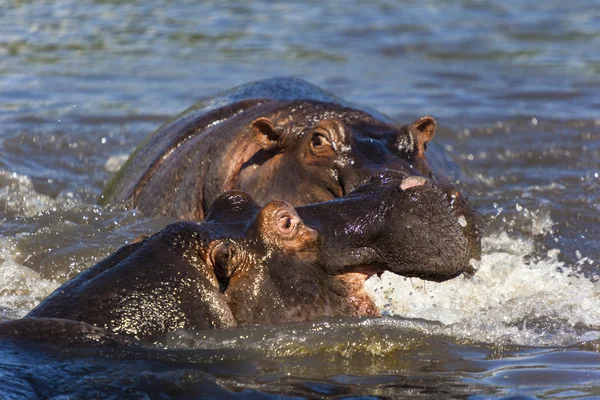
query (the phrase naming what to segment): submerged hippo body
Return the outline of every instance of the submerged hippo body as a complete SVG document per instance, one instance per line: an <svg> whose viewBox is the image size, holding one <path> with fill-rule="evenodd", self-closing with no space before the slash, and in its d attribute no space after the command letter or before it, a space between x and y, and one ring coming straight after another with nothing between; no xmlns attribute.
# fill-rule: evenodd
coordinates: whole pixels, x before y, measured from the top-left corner
<svg viewBox="0 0 600 400"><path fill-rule="evenodd" d="M233 89L188 110L160 128L141 144L108 185L102 197L104 203L123 203L130 208L137 208L149 216L167 215L186 220L204 220L209 205L220 194L229 190L247 191L260 205L276 198L297 206L331 200L343 196L364 183L375 173L392 170L408 176L422 176L432 181L447 195L448 201L463 220L464 230L469 239L472 257L478 258L480 250L478 222L472 209L438 169L433 172L424 154L428 144L435 134L436 122L432 117L423 117L411 124L400 127L387 117L372 110L360 109L304 81L291 78L278 78L252 83Z"/></svg>
<svg viewBox="0 0 600 400"><path fill-rule="evenodd" d="M262 207L247 194L240 191L226 192L215 199L204 222L176 222L149 238L122 247L113 254L64 284L21 320L0 324L0 335L40 338L46 331L54 337L61 332L69 334L79 329L101 342L128 344L127 339L158 340L167 333L183 329L225 328L241 325L303 321L326 316L375 316L380 312L364 292L364 281L371 275L385 271L437 281L450 279L465 271L469 261L468 245L457 218L441 191L423 179L387 172L375 176L370 183L341 198L329 202L294 208L282 201L271 201Z"/></svg>

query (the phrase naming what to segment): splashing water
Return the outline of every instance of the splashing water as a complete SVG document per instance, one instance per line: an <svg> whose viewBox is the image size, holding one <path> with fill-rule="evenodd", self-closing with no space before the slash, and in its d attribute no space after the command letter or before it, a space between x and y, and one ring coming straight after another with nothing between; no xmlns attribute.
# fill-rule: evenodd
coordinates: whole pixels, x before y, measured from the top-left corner
<svg viewBox="0 0 600 400"><path fill-rule="evenodd" d="M419 279L402 277L386 272L380 278L374 277L367 281L366 289L385 315L414 319L415 323L402 321L402 329L426 330L430 334L438 334L476 341L536 346L569 345L600 338L600 332L595 330L600 323L600 290L595 283L578 272L584 264L592 265L595 261L583 256L572 266L559 260L560 250L549 249L544 256L536 258L533 238L513 238L505 231L500 231L482 239L483 253L477 273L472 277L461 277L442 283L427 282ZM61 278L44 278L37 272L20 263L22 256L17 244L23 233L11 238L0 238L0 277L3 284L0 290L0 321L21 317L59 286ZM10 194L22 196L20 212L25 216L40 215L51 209L56 201L37 194L28 178L14 174L2 175L6 179L11 179ZM549 236L552 231L552 221L547 213L527 213L527 221L534 227L542 227L535 232ZM422 324L419 319L434 322ZM122 157L114 161L121 164Z"/></svg>
<svg viewBox="0 0 600 400"><path fill-rule="evenodd" d="M120 155L110 156L106 162L104 168L105 166L106 171L113 173L116 173L125 163L129 157L129 154L118 154Z"/></svg>
<svg viewBox="0 0 600 400"><path fill-rule="evenodd" d="M600 338L600 332L595 330L600 324L600 290L596 284L581 273L582 267L595 265L590 258L580 256L573 266L559 260L560 250L551 248L541 257L536 255L533 237L511 237L505 230L486 236L482 242L483 254L477 273L472 277L461 277L442 283L427 282L416 278L407 278L388 273L367 280L366 288L384 315L429 321L434 323L402 322L402 329L426 330L430 334L439 334L476 341L536 346L569 345ZM12 237L0 237L0 277L3 284L0 290L0 320L20 318L60 285L65 275L45 276L23 264L23 255L17 243L28 238L32 233L20 233ZM63 195L56 199L37 193L30 179L22 175L2 171L1 179L7 184L3 187L4 210L28 218L42 218L46 214L82 205L77 199L68 199ZM553 235L553 224L548 212L520 210L516 208L531 228L532 235ZM90 264L89 258L75 248L71 257L77 265ZM105 167L111 170L121 165L126 158L120 155L110 158Z"/></svg>
<svg viewBox="0 0 600 400"><path fill-rule="evenodd" d="M59 285L58 281L41 278L39 274L31 269L19 264L15 262L14 257L19 255L15 247L14 243L4 238L0 238L0 280L3 284L0 288L0 322L10 319L22 318L27 312L56 289Z"/></svg>
<svg viewBox="0 0 600 400"><path fill-rule="evenodd" d="M26 216L32 216L42 211L50 209L56 202L48 196L37 193L30 178L24 175L17 174L16 172L9 172L4 170L0 170L0 210L4 210L7 213L13 213Z"/></svg>
<svg viewBox="0 0 600 400"><path fill-rule="evenodd" d="M571 269L558 259L560 251L553 249L540 259L532 257L534 250L533 239L512 238L504 231L482 239L483 253L479 269L473 277L462 277L441 283L428 282L415 278L407 278L388 273L370 279L365 287L384 314L441 322L445 327L431 328L439 333L476 341L535 346L562 346L600 338L600 332L595 330L600 324L600 287L576 271L581 263L594 264L589 258L581 258ZM532 221L534 225L548 225L547 221Z"/></svg>

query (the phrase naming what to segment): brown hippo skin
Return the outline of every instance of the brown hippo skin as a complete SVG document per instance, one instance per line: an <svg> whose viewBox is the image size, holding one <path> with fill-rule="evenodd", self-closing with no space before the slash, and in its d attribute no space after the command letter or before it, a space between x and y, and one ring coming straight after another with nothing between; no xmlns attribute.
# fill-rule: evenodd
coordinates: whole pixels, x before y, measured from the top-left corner
<svg viewBox="0 0 600 400"><path fill-rule="evenodd" d="M479 258L480 250L479 222L472 208L440 170L432 171L425 154L428 144L435 134L437 124L434 118L425 116L408 125L398 126L388 118L371 110L367 112L329 94L306 82L291 78L277 78L248 84L231 90L190 109L163 126L143 142L107 186L100 201L105 204L123 203L129 208L137 208L149 216L166 215L188 220L203 220L209 205L220 194L229 190L247 191L260 205L277 198L296 206L326 201L343 196L364 183L375 173L389 170L427 178L447 194L447 200L463 218L464 231L469 239L472 258Z"/></svg>
<svg viewBox="0 0 600 400"><path fill-rule="evenodd" d="M377 316L379 311L364 291L364 282L369 276L385 271L437 281L450 279L464 272L469 262L468 244L453 209L449 206L444 193L422 178L406 177L394 172L385 172L373 177L369 183L342 198L323 203L294 208L282 201L272 201L261 207L246 192L236 191L224 193L215 199L204 222L176 222L150 237L123 247L110 256L64 284L21 320L0 324L0 336L60 341L59 335L75 335L79 344L87 341L74 334L79 329L91 338L87 342L131 344L131 340L157 341L170 332L185 329L225 328L248 324L267 324L309 320L327 316Z"/></svg>

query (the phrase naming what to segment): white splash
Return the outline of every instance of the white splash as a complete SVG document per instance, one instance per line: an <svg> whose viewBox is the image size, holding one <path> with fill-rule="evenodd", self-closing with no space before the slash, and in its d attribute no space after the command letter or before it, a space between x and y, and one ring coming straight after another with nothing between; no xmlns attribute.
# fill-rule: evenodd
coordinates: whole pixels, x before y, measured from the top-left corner
<svg viewBox="0 0 600 400"><path fill-rule="evenodd" d="M406 278L387 273L380 278L374 277L367 281L366 289L384 314L441 322L447 326L441 330L450 335L476 340L529 345L565 345L600 337L593 327L600 326L600 287L576 272L577 266L566 266L557 258L560 252L551 249L543 259L527 261L533 253L533 240L511 238L504 232L483 239L483 254L480 268L472 278L461 277L442 283L427 282L416 278ZM576 334L576 327L587 326L585 334ZM593 262L585 257L577 262Z"/></svg>
<svg viewBox="0 0 600 400"><path fill-rule="evenodd" d="M56 206L56 201L45 195L37 193L30 178L26 176L4 170L0 170L0 210L7 212L16 213L27 217L32 216Z"/></svg>
<svg viewBox="0 0 600 400"><path fill-rule="evenodd" d="M113 173L117 172L125 163L129 157L129 154L121 154L119 155L110 156L105 164L105 167L106 171Z"/></svg>
<svg viewBox="0 0 600 400"><path fill-rule="evenodd" d="M16 262L14 257L18 256L18 251L13 243L4 238L0 238L0 282L3 282L0 286L0 321L7 319L13 319L22 317L31 309L51 293L59 286L58 282L41 278L38 273Z"/></svg>

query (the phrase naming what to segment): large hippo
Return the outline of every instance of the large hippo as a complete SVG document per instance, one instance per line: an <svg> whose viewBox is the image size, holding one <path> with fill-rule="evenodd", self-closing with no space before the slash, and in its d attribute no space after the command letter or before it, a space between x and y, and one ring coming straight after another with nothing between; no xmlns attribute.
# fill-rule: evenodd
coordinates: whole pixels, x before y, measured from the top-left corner
<svg viewBox="0 0 600 400"><path fill-rule="evenodd" d="M248 324L267 324L309 320L325 316L377 316L380 312L364 291L364 282L369 276L385 271L437 281L450 279L464 272L469 262L468 244L454 211L448 204L444 193L423 178L409 177L393 172L385 172L374 176L369 183L340 198L327 202L295 208L283 201L271 201L261 207L251 196L241 191L227 192L216 197L202 223L188 221L174 223L152 236L124 246L113 254L64 284L21 320L0 324L0 335L52 340L81 330L94 341L123 344L132 339L154 342L167 333L183 329L225 328Z"/></svg>
<svg viewBox="0 0 600 400"><path fill-rule="evenodd" d="M407 125L399 126L389 118L374 111L356 107L302 80L291 78L278 78L251 83L228 91L189 109L161 127L141 144L104 190L101 203L123 203L130 208L137 208L149 216L167 215L189 220L204 220L209 205L220 194L231 189L247 191L260 205L277 198L296 206L326 201L346 195L380 171L394 170L409 176L424 176L446 193L448 203L454 208L469 239L471 256L478 259L480 251L479 223L473 210L439 168L433 171L425 155L428 144L435 135L437 123L433 117L425 116Z"/></svg>

